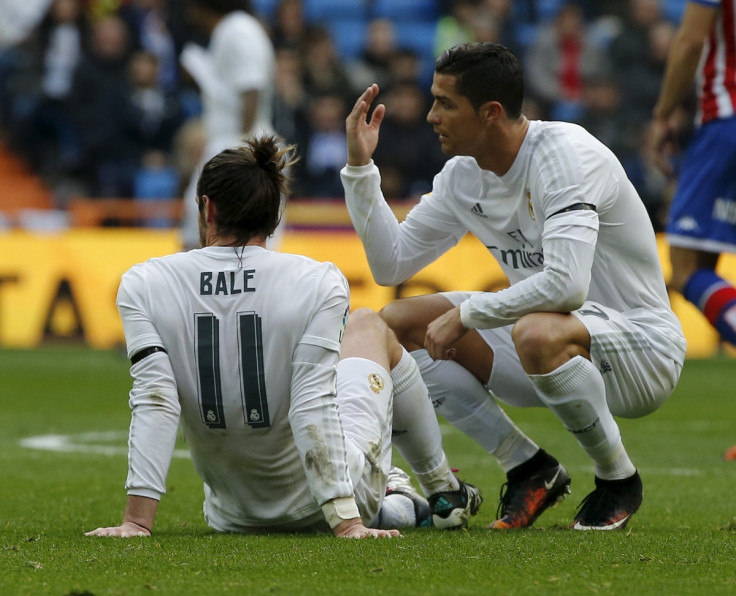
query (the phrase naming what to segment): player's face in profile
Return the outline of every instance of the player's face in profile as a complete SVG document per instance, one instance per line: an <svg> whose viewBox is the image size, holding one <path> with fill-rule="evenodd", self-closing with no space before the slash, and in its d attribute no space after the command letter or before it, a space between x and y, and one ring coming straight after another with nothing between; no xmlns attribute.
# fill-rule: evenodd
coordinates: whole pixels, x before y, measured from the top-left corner
<svg viewBox="0 0 736 596"><path fill-rule="evenodd" d="M482 119L472 106L468 98L458 93L455 89L456 76L435 73L431 90L434 100L431 108L427 116L427 120L438 135L443 152L449 156L462 155L474 156L478 153Z"/></svg>

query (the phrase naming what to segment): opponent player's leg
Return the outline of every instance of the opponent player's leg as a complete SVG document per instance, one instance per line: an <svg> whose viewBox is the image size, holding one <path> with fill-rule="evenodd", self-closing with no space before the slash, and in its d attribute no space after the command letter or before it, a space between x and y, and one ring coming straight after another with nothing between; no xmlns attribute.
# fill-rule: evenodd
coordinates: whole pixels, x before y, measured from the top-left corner
<svg viewBox="0 0 736 596"><path fill-rule="evenodd" d="M710 126L700 127L694 134L682 165L677 190L671 204L666 231L672 266L671 286L702 311L724 340L736 345L736 290L732 280L723 280L715 271L719 252L736 252L736 227L725 212L736 202L736 175L733 165L736 160L736 119L727 119Z"/></svg>
<svg viewBox="0 0 736 596"><path fill-rule="evenodd" d="M368 358L390 370L391 380L393 387L393 441L414 472L425 494L429 495L433 517L438 527L460 527L466 525L468 517L477 513L482 499L476 488L458 481L452 471L442 448L440 429L427 391L422 380L415 362L399 343L394 334L377 314L367 309L361 309L351 313L343 342L341 356L342 360L353 358ZM393 501L401 502L393 497L400 495L411 498L417 504L417 496L406 475L393 467L389 474L386 498L381 513L381 526L390 523L391 511L387 512Z"/></svg>
<svg viewBox="0 0 736 596"><path fill-rule="evenodd" d="M569 493L570 477L558 461L541 449L518 429L492 397L487 387L495 358L490 338L482 337L474 330L469 331L456 346L456 360L432 360L423 345L427 324L467 297L461 292L404 299L393 302L381 311L382 316L396 332L403 345L412 351L412 355L417 362L438 414L477 442L498 459L507 476L507 481L497 513L498 520L490 526L499 529L528 527L549 507ZM531 393L524 373L519 367L508 331L496 333L497 346L502 347L501 357L508 361L513 353L514 363L517 380L511 379L512 373L502 371L501 387L511 392ZM522 380L527 386L521 389L520 384ZM504 349L501 342L508 344Z"/></svg>
<svg viewBox="0 0 736 596"><path fill-rule="evenodd" d="M706 246L711 250L736 252L736 226L724 213L736 200L736 188L733 164L736 159L736 120L727 119L719 121L712 126L701 127L695 132L682 166L677 191L672 200L667 228L667 239L670 245L670 261L672 265L672 275L669 285L697 307L724 340L736 346L736 289L733 280L725 280L715 272L719 254L705 251ZM727 460L736 459L736 445L726 451L724 456Z"/></svg>
<svg viewBox="0 0 736 596"><path fill-rule="evenodd" d="M672 266L672 275L668 286L681 293L685 298L699 309L724 340L736 346L736 288L732 283L718 275L715 270L719 259L719 254L675 246L670 246L670 259Z"/></svg>
<svg viewBox="0 0 736 596"><path fill-rule="evenodd" d="M623 446L619 429L609 408L606 398L606 388L601 372L590 360L590 335L585 325L574 315L557 313L533 313L523 317L515 324L512 336L523 367L541 399L559 418L595 463L596 489L584 500L573 527L577 529L610 529L623 528L641 503L642 490L639 476Z"/></svg>

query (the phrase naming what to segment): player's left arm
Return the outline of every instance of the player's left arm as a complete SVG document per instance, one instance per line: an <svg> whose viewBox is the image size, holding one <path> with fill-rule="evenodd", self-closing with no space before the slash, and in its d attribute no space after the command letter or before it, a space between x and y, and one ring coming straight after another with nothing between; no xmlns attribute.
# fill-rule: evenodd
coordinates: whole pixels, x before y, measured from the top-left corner
<svg viewBox="0 0 736 596"><path fill-rule="evenodd" d="M332 265L333 272L326 276L340 281L336 285L323 279L315 282L317 303L292 357L291 399L289 418L296 446L299 450L311 491L317 503L321 505L331 500L353 497L353 486L347 470L345 441L335 399L336 393L336 367L339 357L342 335L347 318L349 299L347 283ZM307 465L308 461L312 460L319 455L321 466Z"/></svg>
<svg viewBox="0 0 736 596"><path fill-rule="evenodd" d="M452 347L469 328L488 329L512 324L524 315L535 312L570 312L582 305L588 294L599 227L598 211L607 200L606 196L615 194L615 182L610 179L595 186L583 184L586 175L583 169L575 166L561 175L550 170L549 164L542 164L531 185L531 195L537 197L532 212L537 220L542 222L542 242L543 268L503 290L495 292L478 292L428 325L424 346L434 359L453 359ZM568 152L569 162L576 163L575 152ZM530 253L528 259L541 258Z"/></svg>
<svg viewBox="0 0 736 596"><path fill-rule="evenodd" d="M268 37L259 25L254 22L241 21L236 28L228 29L226 44L229 49L228 54L223 58L228 62L222 66L221 72L228 74L225 83L239 94L241 122L241 135L248 136L253 134L263 93L272 85L274 62L273 48Z"/></svg>
<svg viewBox="0 0 736 596"><path fill-rule="evenodd" d="M544 268L507 288L496 292L474 292L469 299L440 316L428 325L424 346L433 359L452 359L454 355L453 346L470 328L487 329L512 324L524 315L535 312L554 312L567 313L580 307L586 299L590 282L598 228L598 218L593 208L568 215L560 214L545 223L544 256Z"/></svg>
<svg viewBox="0 0 736 596"><path fill-rule="evenodd" d="M289 420L313 497L322 508L325 518L337 538L392 537L400 535L397 530L383 530L368 528L361 517L349 472L346 441L336 402L336 369L349 306L349 292L347 281L334 265L328 265L325 274L317 285L316 297L318 301L294 354L292 366L291 402Z"/></svg>

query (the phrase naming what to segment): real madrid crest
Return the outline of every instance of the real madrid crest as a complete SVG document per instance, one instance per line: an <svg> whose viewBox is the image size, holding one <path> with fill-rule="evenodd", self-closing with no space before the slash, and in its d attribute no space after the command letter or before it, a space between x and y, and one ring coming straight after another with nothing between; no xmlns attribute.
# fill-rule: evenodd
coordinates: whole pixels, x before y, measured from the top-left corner
<svg viewBox="0 0 736 596"><path fill-rule="evenodd" d="M370 389L375 393L379 393L384 387L384 382L381 376L375 373L371 373L368 377Z"/></svg>
<svg viewBox="0 0 736 596"><path fill-rule="evenodd" d="M528 210L530 217L534 222L536 220L535 215L533 209L531 193L528 189L526 192L526 194L528 202Z"/></svg>

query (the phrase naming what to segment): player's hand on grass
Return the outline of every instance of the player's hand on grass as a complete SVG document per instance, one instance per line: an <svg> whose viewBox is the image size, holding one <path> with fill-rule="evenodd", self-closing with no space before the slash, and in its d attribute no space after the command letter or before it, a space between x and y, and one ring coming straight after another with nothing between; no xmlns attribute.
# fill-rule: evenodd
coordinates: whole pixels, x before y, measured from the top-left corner
<svg viewBox="0 0 736 596"><path fill-rule="evenodd" d="M346 128L348 155L348 165L355 166L368 165L377 146L380 126L385 114L385 107L382 103L376 106L371 117L370 121L366 120L372 103L380 91L377 84L373 84L359 97L350 113L346 119Z"/></svg>
<svg viewBox="0 0 736 596"><path fill-rule="evenodd" d="M392 538L401 536L399 530L386 530L370 528L365 527L360 518L343 520L342 522L333 528L334 535L341 538L354 538L358 539L371 537L376 538Z"/></svg>
<svg viewBox="0 0 736 596"><path fill-rule="evenodd" d="M87 536L114 537L130 538L128 537L150 537L151 533L150 530L133 522L125 521L120 526L112 527L98 528L92 531L84 533Z"/></svg>

